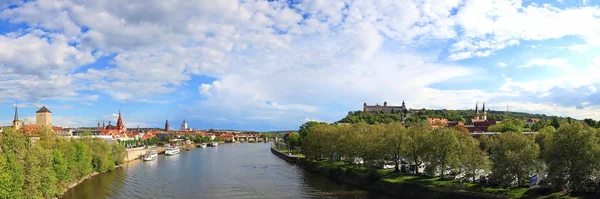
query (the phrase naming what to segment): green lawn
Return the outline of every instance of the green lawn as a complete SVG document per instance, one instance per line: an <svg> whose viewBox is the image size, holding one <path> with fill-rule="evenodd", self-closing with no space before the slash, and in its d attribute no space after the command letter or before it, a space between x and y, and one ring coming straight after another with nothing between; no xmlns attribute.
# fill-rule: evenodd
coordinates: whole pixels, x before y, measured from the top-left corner
<svg viewBox="0 0 600 199"><path fill-rule="evenodd" d="M377 172L381 178L382 181L393 183L402 183L415 184L427 187L433 190L438 190L447 192L452 191L467 192L478 195L484 195L497 197L520 198L579 198L566 193L559 192L542 194L533 189L514 187L516 188L493 187L487 186L483 184L475 183L459 182L453 179L442 179L438 177L431 177L419 175L414 175L402 173L395 173L391 170L378 169ZM351 173L358 176L367 176L371 175L369 169L362 166L345 164L344 162L323 160L319 161L310 161L318 165L319 170L328 172L337 170L340 172Z"/></svg>

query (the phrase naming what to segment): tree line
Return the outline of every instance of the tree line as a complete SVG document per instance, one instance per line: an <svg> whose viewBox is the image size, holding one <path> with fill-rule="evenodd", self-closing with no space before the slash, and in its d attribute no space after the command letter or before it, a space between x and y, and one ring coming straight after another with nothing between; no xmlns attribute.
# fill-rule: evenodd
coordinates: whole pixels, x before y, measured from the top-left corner
<svg viewBox="0 0 600 199"><path fill-rule="evenodd" d="M558 130L551 125L544 126L537 135L526 135L518 131L510 131L494 136L482 136L476 139L458 127L448 127L433 129L428 123L414 123L406 127L400 123L379 124L373 125L362 123L347 125L331 125L323 123L309 122L300 127L299 133L302 153L309 159L330 159L351 164L360 163L369 168L379 168L384 164L394 164L398 173L402 159L414 165L424 165L427 175L446 177L448 173L463 174L465 179L478 180L474 178L488 172L489 183L501 186L527 186L530 182L530 176L537 173L544 181L543 186L558 190L579 191L587 190L600 174L600 134L597 129L591 127L583 122L573 121L562 121Z"/></svg>
<svg viewBox="0 0 600 199"><path fill-rule="evenodd" d="M425 120L428 118L442 118L458 122L469 122L474 114L474 110L444 110L422 109L420 110L412 111L406 119L405 122L420 122ZM382 111L376 112L350 111L347 116L340 120L339 123L359 123L361 122L370 124L389 123L401 121L401 112L386 112ZM512 118L518 119L529 118L537 118L544 121L550 121L554 119L560 120L567 119L572 120L572 118L566 118L553 116L549 116L544 114L536 114L516 112L498 111L492 111L487 112L487 120L502 120ZM590 119L586 119L589 120L589 124L593 123L592 127L600 128L597 122Z"/></svg>
<svg viewBox="0 0 600 199"><path fill-rule="evenodd" d="M125 148L118 144L110 144L101 139L96 138L66 139L58 138L48 127L36 132L41 138L35 143L31 143L30 137L9 127L0 134L0 198L55 198L67 189L69 185L86 177L93 172L102 172L112 170L118 165L124 163Z"/></svg>

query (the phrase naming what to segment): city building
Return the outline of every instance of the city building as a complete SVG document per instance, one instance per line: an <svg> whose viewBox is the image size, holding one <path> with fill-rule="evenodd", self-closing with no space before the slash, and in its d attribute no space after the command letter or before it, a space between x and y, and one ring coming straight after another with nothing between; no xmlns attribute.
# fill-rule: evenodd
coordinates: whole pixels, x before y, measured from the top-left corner
<svg viewBox="0 0 600 199"><path fill-rule="evenodd" d="M189 131L190 129L189 130L188 125L184 117L182 124L181 123L181 127L180 130L183 131Z"/></svg>
<svg viewBox="0 0 600 199"><path fill-rule="evenodd" d="M427 118L427 120L426 120L434 129L441 128L447 126L448 126L449 121L447 119L435 118Z"/></svg>

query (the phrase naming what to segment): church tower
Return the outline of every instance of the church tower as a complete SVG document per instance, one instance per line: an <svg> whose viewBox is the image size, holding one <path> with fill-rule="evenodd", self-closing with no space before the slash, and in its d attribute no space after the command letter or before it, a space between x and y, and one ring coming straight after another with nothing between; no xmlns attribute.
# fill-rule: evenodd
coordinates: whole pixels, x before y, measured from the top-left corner
<svg viewBox="0 0 600 199"><path fill-rule="evenodd" d="M476 106L473 120L475 121L479 121L480 119L480 115L478 107L478 103L477 101Z"/></svg>
<svg viewBox="0 0 600 199"><path fill-rule="evenodd" d="M188 127L187 122L186 123L185 119L184 117L181 127L181 129L179 130L187 131Z"/></svg>
<svg viewBox="0 0 600 199"><path fill-rule="evenodd" d="M36 112L36 124L38 125L51 126L52 124L52 122L51 111L44 106L43 106L37 111Z"/></svg>
<svg viewBox="0 0 600 199"><path fill-rule="evenodd" d="M168 120L166 120L165 125L165 131L169 131L169 124Z"/></svg>
<svg viewBox="0 0 600 199"><path fill-rule="evenodd" d="M117 129L122 130L124 127L123 120L122 122L121 110L119 110L119 113L117 123Z"/></svg>
<svg viewBox="0 0 600 199"><path fill-rule="evenodd" d="M487 121L487 113L485 107L485 103L483 103L482 114L482 118L481 119L485 121Z"/></svg>
<svg viewBox="0 0 600 199"><path fill-rule="evenodd" d="M13 123L13 127L15 130L19 130L21 126L21 123L18 117L18 109L16 105L15 106L15 110Z"/></svg>

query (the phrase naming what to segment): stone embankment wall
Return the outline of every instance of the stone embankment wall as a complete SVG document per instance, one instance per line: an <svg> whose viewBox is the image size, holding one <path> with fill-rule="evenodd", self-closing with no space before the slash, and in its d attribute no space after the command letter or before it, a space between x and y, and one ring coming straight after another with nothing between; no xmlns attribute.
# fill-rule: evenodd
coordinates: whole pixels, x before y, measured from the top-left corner
<svg viewBox="0 0 600 199"><path fill-rule="evenodd" d="M127 149L125 157L125 162L128 162L136 159L140 159L146 152L146 151L153 150L158 150L156 151L160 154L164 153L165 149L164 147L152 147L147 149L144 147L139 147L137 148Z"/></svg>
<svg viewBox="0 0 600 199"><path fill-rule="evenodd" d="M291 156L285 153L281 152L277 150L272 147L271 148L271 152L275 155L279 157L288 162L296 163L297 162L299 158L294 156Z"/></svg>

